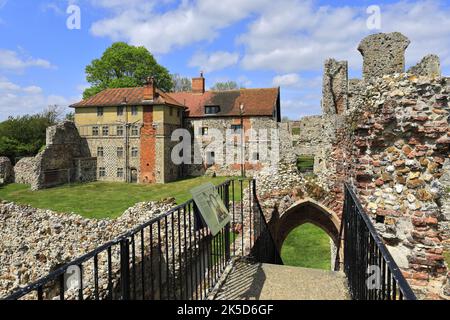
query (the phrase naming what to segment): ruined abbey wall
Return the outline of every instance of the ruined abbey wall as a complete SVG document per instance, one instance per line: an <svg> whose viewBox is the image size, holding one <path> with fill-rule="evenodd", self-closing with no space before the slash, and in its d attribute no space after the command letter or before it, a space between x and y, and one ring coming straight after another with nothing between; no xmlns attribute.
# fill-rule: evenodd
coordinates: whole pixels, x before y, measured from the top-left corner
<svg viewBox="0 0 450 320"><path fill-rule="evenodd" d="M419 298L450 298L450 288L444 254L450 248L449 225L449 200L450 180L449 175L450 113L449 104L450 80L441 76L439 57L430 54L405 73L405 51L411 41L399 33L372 35L362 41L359 49L363 56L363 79L348 79L347 63L330 59L325 62L323 87L322 116L304 118L295 124L300 127L300 133L293 135L294 143L292 149L293 154L310 154L316 157L315 182L325 193L321 199L314 198L341 217L342 211L344 182L349 182L354 186L390 251ZM298 199L309 197L307 189L303 188L300 197L291 197L291 206Z"/></svg>
<svg viewBox="0 0 450 320"><path fill-rule="evenodd" d="M21 159L14 168L16 183L31 184L32 191L68 183L95 181L97 168L96 162L96 158L92 158L86 144L79 134L73 122L66 121L60 124L47 128L47 134L46 147L36 156Z"/></svg>

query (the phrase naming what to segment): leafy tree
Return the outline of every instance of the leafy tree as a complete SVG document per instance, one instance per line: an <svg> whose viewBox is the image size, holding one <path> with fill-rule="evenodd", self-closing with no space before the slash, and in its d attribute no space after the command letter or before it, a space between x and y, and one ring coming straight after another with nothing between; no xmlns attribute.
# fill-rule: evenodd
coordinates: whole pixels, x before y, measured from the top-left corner
<svg viewBox="0 0 450 320"><path fill-rule="evenodd" d="M217 82L212 88L211 86L211 90L216 91L229 91L233 90L244 89L244 87L240 86L234 81L229 81L225 82Z"/></svg>
<svg viewBox="0 0 450 320"><path fill-rule="evenodd" d="M173 74L175 75L172 75L173 88L173 92L188 92L192 91L192 83L191 79L187 78L188 77L183 77L178 74Z"/></svg>
<svg viewBox="0 0 450 320"><path fill-rule="evenodd" d="M36 155L45 144L46 138L46 131L47 127L54 125L60 120L62 114L58 106L50 106L41 113L36 115L27 115L19 117L11 117L7 120L3 122L0 122L0 154L9 157L13 162L17 157L32 156Z"/></svg>
<svg viewBox="0 0 450 320"><path fill-rule="evenodd" d="M115 43L105 51L100 59L95 59L85 69L87 80L92 86L84 91L83 97L88 98L107 88L130 87L137 87L143 85L148 77L155 77L157 87L167 92L172 90L173 86L172 78L166 68L158 64L152 54L144 47L135 47L122 42Z"/></svg>

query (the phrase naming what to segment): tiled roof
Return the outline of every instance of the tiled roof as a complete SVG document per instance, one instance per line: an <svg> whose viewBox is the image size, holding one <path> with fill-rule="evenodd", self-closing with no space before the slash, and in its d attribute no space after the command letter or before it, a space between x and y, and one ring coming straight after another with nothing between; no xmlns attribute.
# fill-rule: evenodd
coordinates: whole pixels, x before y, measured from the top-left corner
<svg viewBox="0 0 450 320"><path fill-rule="evenodd" d="M269 88L267 89L244 89L232 91L208 91L203 94L195 94L190 92L168 93L171 97L187 107L189 112L188 117L194 117L229 116L240 116L240 105L244 103L244 112L246 116L268 116L272 117L275 111L277 111L279 98L279 88ZM205 106L220 106L220 112L213 115L205 115Z"/></svg>
<svg viewBox="0 0 450 320"><path fill-rule="evenodd" d="M168 94L160 90L156 89L157 98L152 101L143 101L144 91L144 87L137 87L135 88L121 88L107 89L99 93L94 96L72 105L70 106L75 108L82 107L121 106L125 100L127 105L159 105L164 104L182 107L184 107L184 105L180 103Z"/></svg>

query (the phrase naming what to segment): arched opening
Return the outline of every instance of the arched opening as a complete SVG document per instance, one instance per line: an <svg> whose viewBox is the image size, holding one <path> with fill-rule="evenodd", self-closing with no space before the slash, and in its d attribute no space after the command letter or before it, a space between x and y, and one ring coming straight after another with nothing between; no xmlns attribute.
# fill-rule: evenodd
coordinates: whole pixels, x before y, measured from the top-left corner
<svg viewBox="0 0 450 320"><path fill-rule="evenodd" d="M331 238L320 228L310 223L306 223L296 228L288 235L283 244L281 251L281 255L284 265L316 269L330 270L332 266L331 260L332 258L331 251L332 242L330 242Z"/></svg>
<svg viewBox="0 0 450 320"><path fill-rule="evenodd" d="M291 259L286 259L285 264L299 262L303 264L307 262L303 267L311 267L310 262L319 261L323 261L324 255L328 252L328 264L318 264L322 268L327 265L328 269L334 268L333 257L335 253L333 249L338 246L339 237L340 221L336 214L319 203L311 199L305 199L293 205L280 216L276 224L272 225L275 236L275 241L281 255L290 253ZM326 244L328 241L328 250L326 250ZM301 257L298 255L306 255ZM332 247L331 243L335 244ZM316 247L317 250L312 250ZM317 255L313 257L310 255Z"/></svg>

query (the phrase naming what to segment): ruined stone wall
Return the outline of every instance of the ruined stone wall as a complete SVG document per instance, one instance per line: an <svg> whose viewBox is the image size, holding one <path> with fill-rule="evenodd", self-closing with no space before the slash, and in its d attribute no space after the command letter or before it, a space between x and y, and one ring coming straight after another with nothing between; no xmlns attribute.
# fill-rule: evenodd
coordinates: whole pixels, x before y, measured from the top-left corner
<svg viewBox="0 0 450 320"><path fill-rule="evenodd" d="M447 271L443 254L445 238L444 225L448 225L442 204L449 186L444 186L441 179L445 174L444 163L448 162L449 156L450 133L449 118L450 111L449 104L450 82L444 78L428 78L405 74L377 78L366 85L366 89L363 95L364 104L357 110L348 115L345 128L350 134L343 150L344 158L351 158L351 162L347 164L348 179L356 186L360 197L368 210L378 222L376 227L386 242L391 253L420 298L437 298L444 295L442 285L445 281Z"/></svg>
<svg viewBox="0 0 450 320"><path fill-rule="evenodd" d="M3 184L8 183L14 180L14 173L12 165L10 160L6 157L0 157L0 185Z"/></svg>
<svg viewBox="0 0 450 320"><path fill-rule="evenodd" d="M367 80L397 73L403 73L405 70L405 51L410 44L410 40L400 33L396 32L387 34L383 33L371 35L362 40L358 48L364 59L363 68L363 79Z"/></svg>
<svg viewBox="0 0 450 320"><path fill-rule="evenodd" d="M333 59L330 59L325 62L323 78L323 86L322 109L324 115L342 114L348 107L348 61L337 61Z"/></svg>
<svg viewBox="0 0 450 320"><path fill-rule="evenodd" d="M16 165L14 169L15 173L15 182L29 184L31 185L32 190L36 190L78 181L76 179L83 179L80 181L91 181L95 174L91 171L95 169L86 141L81 138L73 122L67 121L47 129L47 143L45 149L40 152L36 157L21 159ZM76 161L83 159L87 161ZM76 165L83 166L77 168Z"/></svg>

